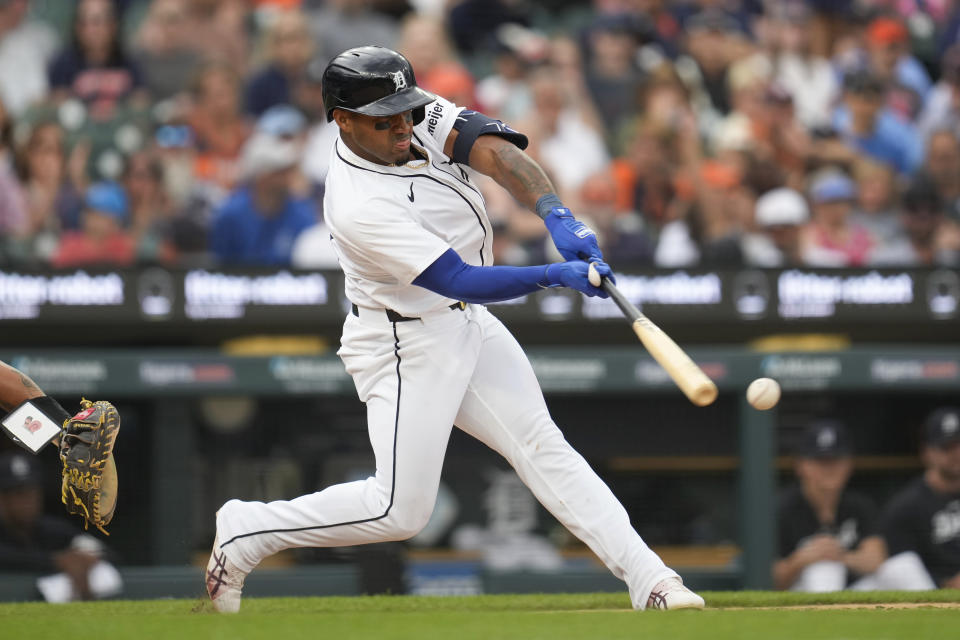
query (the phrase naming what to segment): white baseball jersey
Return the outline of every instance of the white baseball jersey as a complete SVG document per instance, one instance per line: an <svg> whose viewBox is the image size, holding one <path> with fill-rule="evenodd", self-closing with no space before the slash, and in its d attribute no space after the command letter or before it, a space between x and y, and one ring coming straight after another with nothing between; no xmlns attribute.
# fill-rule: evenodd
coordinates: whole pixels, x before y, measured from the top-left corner
<svg viewBox="0 0 960 640"><path fill-rule="evenodd" d="M339 138L333 151L325 198L325 214L346 279L346 294L357 307L346 315L339 354L367 410L368 429L377 469L368 479L339 484L288 501L260 502L227 501L217 514L218 550L245 573L251 570L264 558L285 548L352 545L409 538L425 527L435 504L447 443L454 425L501 453L545 507L598 555L614 574L627 582L634 606L644 608L652 589L661 579L676 576L633 530L628 514L610 490L566 440L550 416L533 369L513 335L481 304L449 308L452 301L411 282L450 247L472 266L491 264L491 233L481 197L471 181L469 170L449 161L441 149L461 110L442 98L426 107L426 118L414 129L413 141L427 158L398 166L384 166L359 159ZM393 310L406 318L398 320L383 310Z"/></svg>
<svg viewBox="0 0 960 640"><path fill-rule="evenodd" d="M412 161L402 166L385 166L368 161L356 155L338 138L331 152L330 168L324 200L324 216L346 278L346 296L360 307L393 309L402 315L415 317L450 305L453 301L421 287L409 286L414 279L448 249L452 247L467 264L478 266L492 264L492 232L480 191L471 180L472 170L453 163L443 152L443 145L462 109L442 98L426 107L426 118L414 127L412 143L429 159Z"/></svg>

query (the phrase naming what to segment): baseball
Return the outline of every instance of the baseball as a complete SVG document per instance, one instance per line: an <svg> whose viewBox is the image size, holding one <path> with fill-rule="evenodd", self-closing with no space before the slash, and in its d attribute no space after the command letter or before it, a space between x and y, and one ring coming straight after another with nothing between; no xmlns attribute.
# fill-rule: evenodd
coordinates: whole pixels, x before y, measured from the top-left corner
<svg viewBox="0 0 960 640"><path fill-rule="evenodd" d="M595 265L591 262L589 266L588 273L588 279L591 285L596 287L600 287L602 282L601 277L596 269Z"/></svg>
<svg viewBox="0 0 960 640"><path fill-rule="evenodd" d="M758 410L767 410L772 408L778 403L781 393L780 385L774 380L770 378L759 378L752 381L748 387L746 393L747 400L751 406Z"/></svg>

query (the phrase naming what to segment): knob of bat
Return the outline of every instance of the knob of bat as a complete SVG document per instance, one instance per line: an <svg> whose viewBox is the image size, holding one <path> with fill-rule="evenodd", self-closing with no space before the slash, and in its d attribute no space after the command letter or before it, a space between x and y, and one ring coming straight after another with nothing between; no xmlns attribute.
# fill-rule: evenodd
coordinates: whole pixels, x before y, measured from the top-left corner
<svg viewBox="0 0 960 640"><path fill-rule="evenodd" d="M602 283L601 277L596 268L593 262L591 262L588 269L588 279L591 285L595 287L600 287Z"/></svg>

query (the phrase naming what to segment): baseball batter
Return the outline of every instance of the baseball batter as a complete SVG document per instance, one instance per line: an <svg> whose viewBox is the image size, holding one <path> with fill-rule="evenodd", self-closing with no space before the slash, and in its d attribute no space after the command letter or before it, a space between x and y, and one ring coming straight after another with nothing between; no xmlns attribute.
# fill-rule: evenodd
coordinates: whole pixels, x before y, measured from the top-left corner
<svg viewBox="0 0 960 640"><path fill-rule="evenodd" d="M362 46L334 57L323 74L326 116L340 127L333 150L323 206L353 308L346 318L339 353L367 408L368 428L376 459L376 475L365 480L336 485L292 500L267 503L230 500L216 513L216 541L205 573L208 593L217 611L238 612L244 578L264 558L286 548L353 545L410 538L425 526L434 508L445 451L453 424L504 456L543 505L601 558L613 573L627 583L634 608L703 608L704 602L640 539L618 499L565 439L550 416L531 366L511 333L482 305L557 286L574 288L590 296L607 295L588 281L590 262L602 276L612 277L593 233L562 206L543 170L523 150L527 137L488 117L459 107L418 87L410 63L396 51ZM491 227L475 182L476 172L488 175L542 217L565 262L529 267L492 266Z"/></svg>

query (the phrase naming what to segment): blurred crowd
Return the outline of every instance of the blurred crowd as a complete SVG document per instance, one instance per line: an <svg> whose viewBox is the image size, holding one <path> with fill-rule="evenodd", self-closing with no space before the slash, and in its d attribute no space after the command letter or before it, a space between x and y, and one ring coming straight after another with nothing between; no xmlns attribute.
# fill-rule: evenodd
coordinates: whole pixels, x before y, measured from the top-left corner
<svg viewBox="0 0 960 640"><path fill-rule="evenodd" d="M898 267L960 264L960 3L949 0L67 0L63 1L0 0L0 265L28 268L107 264L337 266L323 223L323 183L336 128L324 119L320 79L328 60L344 49L368 43L396 48L412 61L420 86L500 119L531 137L529 151L547 170L565 204L597 231L607 259L616 266L704 267ZM558 259L540 220L490 181L481 182L494 230L497 262L527 264Z"/></svg>

